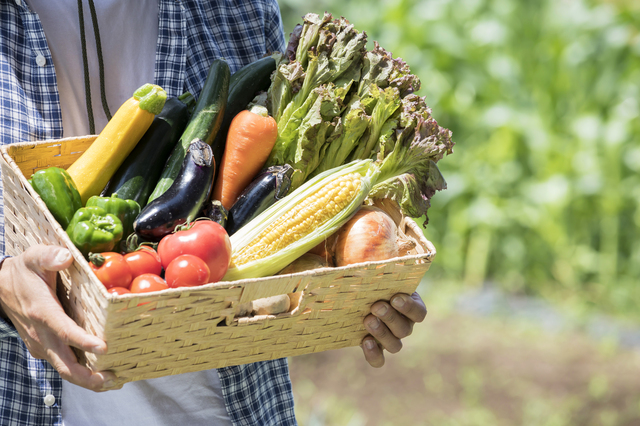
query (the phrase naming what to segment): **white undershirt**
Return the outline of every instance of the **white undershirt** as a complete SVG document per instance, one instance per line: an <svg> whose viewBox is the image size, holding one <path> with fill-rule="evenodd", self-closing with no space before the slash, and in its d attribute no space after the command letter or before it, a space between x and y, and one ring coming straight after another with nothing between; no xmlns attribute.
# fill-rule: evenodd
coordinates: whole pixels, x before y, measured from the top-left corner
<svg viewBox="0 0 640 426"><path fill-rule="evenodd" d="M224 404L217 369L200 372L183 374L127 383L119 390L96 393L63 381L62 410L63 426L175 426L179 425L190 426L232 426Z"/></svg>
<svg viewBox="0 0 640 426"><path fill-rule="evenodd" d="M158 0L119 1L115 0L94 0L100 36L105 78L105 93L111 115L144 83L154 83L155 55L158 33ZM79 24L77 0L26 0L30 8L39 14L53 58L61 102L64 136L69 137L89 134L89 124L86 105L84 71ZM103 129L107 122L101 100L99 66L94 30L88 1L83 0L83 12L93 111L96 133Z"/></svg>
<svg viewBox="0 0 640 426"><path fill-rule="evenodd" d="M231 426L230 420L225 406L217 369L128 383L121 390L96 393L63 381L62 402L63 426L109 425L132 426L218 425ZM146 83L153 83L156 45L158 34L158 0L95 0L101 42L105 75L105 91L111 115L130 97L136 89ZM65 138L89 134L89 124L85 99L83 63L79 27L77 0L27 0L28 6L39 15L52 53L59 89ZM100 132L107 123L100 96L98 57L89 5L86 0L83 4L85 30L90 76L92 101L96 133Z"/></svg>

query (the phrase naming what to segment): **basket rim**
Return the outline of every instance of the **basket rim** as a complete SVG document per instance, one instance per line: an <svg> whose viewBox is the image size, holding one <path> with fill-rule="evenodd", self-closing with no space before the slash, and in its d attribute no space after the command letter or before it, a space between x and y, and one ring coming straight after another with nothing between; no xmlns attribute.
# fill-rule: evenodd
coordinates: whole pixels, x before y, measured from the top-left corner
<svg viewBox="0 0 640 426"><path fill-rule="evenodd" d="M222 281L210 283L195 287L187 287L171 288L159 291L144 293L117 294L111 293L101 284L91 269L89 263L71 241L66 232L55 219L39 195L31 186L10 153L11 149L36 147L43 145L60 145L64 142L73 141L95 139L98 135L85 135L87 136L71 137L38 141L32 141L18 142L1 146L0 151L4 160L17 175L36 203L47 217L54 230L74 255L74 262L85 271L93 284L98 286L100 293L107 304L117 303L138 298L150 298L161 295L165 296L190 293L196 291L212 291L218 289L224 289L241 287L250 284L280 280L284 278L303 277L311 275L315 276L345 272L362 270L364 268L374 268L381 265L406 261L423 261L430 264L436 254L436 249L432 242L421 233L415 231L420 227L411 217L405 217L408 227L418 234L419 243L426 253L411 254L383 260L364 262L342 266L325 267L293 273L255 278L250 278L232 281Z"/></svg>
<svg viewBox="0 0 640 426"><path fill-rule="evenodd" d="M250 284L263 282L267 283L271 281L294 277L317 276L328 273L335 273L353 271L358 271L367 268L385 264L410 260L424 260L428 261L432 260L435 255L435 250L427 253L416 254L412 255L400 256L384 260L364 262L342 266L314 268L315 269L286 274L255 278L249 278L232 281L222 281L204 284L196 287L186 287L172 288L159 291L144 293L112 294L105 290L107 295L107 300L121 301L143 296L152 296L161 294L182 293L220 288L233 288Z"/></svg>

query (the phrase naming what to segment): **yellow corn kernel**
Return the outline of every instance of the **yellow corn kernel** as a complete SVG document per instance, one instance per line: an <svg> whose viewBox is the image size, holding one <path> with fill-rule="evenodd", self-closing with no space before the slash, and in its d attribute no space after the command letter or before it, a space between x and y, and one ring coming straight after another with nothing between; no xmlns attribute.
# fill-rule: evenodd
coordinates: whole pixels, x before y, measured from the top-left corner
<svg viewBox="0 0 640 426"><path fill-rule="evenodd" d="M235 254L232 259L232 264L237 266L266 257L311 233L315 229L336 215L352 201L357 194L361 184L361 176L357 173L351 173L339 177L322 187L312 195L306 198L292 209L274 221L249 243Z"/></svg>

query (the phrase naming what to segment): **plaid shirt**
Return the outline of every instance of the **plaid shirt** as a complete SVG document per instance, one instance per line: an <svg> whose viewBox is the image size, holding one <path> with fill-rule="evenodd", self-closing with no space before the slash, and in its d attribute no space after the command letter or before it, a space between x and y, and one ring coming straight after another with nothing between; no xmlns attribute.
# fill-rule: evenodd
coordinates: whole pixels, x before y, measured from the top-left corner
<svg viewBox="0 0 640 426"><path fill-rule="evenodd" d="M268 51L284 51L285 41L277 0L233 0L217 1L179 0L159 0L159 33L156 57L155 82L167 91L168 96L177 96L184 92L199 93L206 78L211 60L224 57L229 64L232 73L244 65L263 56ZM0 143L7 144L21 141L63 138L62 118L52 57L38 16L30 11L24 0L0 0ZM46 361L33 359L11 323L0 320L0 424L5 425L56 425L61 423L62 381L58 374ZM286 358L218 369L227 410L234 425L294 425L293 399ZM4 227L0 225L0 255L4 253ZM0 202L0 223L5 223Z"/></svg>

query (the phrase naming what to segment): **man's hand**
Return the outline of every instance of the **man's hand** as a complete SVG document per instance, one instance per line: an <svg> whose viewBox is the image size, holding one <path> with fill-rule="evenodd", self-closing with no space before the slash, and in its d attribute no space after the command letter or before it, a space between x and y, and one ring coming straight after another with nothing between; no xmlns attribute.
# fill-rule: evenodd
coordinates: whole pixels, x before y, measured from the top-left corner
<svg viewBox="0 0 640 426"><path fill-rule="evenodd" d="M47 360L60 374L62 378L79 386L96 391L117 388L115 374L108 372L94 372L78 363L76 356L70 346L89 352L100 354L106 353L107 347L105 342L82 329L65 313L56 296L56 276L58 271L68 268L73 263L73 258L67 249L56 246L37 245L29 248L19 256L5 259L0 269L0 306L6 315L13 323L34 358Z"/></svg>
<svg viewBox="0 0 640 426"><path fill-rule="evenodd" d="M363 339L362 346L365 358L371 366L378 368L383 366L385 362L383 348L392 353L396 353L402 349L402 339L411 334L415 323L421 322L425 319L427 312L425 305L417 292L411 295L401 294L394 295L390 300L390 304L384 301L379 301L373 304L371 308L372 314L367 316L364 320L364 325L370 334Z"/></svg>

